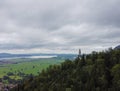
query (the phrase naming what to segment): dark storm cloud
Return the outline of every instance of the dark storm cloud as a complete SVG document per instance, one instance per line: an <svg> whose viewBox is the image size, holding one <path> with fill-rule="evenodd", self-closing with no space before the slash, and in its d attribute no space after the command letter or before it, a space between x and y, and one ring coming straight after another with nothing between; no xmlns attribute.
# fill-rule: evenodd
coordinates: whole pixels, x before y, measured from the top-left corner
<svg viewBox="0 0 120 91"><path fill-rule="evenodd" d="M12 51L13 49L18 50L24 49L25 50L31 49L33 53L34 52L38 49L42 49L41 50L46 52L47 50L52 51L57 50L62 51L75 50L79 48L81 48L87 52L88 52L95 49L95 50L99 50L112 46L114 46L120 43L120 17L119 19L120 13L120 1L118 0L100 0L102 1L96 0L43 0L35 0L37 1L31 0L2 0L0 3L0 49L3 50L7 49Z"/></svg>

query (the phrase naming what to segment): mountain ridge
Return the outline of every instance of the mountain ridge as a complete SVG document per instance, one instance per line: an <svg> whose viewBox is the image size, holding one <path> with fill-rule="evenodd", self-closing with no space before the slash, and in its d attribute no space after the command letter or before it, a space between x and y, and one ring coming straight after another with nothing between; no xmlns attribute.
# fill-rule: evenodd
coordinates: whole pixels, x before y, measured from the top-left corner
<svg viewBox="0 0 120 91"><path fill-rule="evenodd" d="M120 45L117 46L113 49L117 50L115 49L120 49Z"/></svg>

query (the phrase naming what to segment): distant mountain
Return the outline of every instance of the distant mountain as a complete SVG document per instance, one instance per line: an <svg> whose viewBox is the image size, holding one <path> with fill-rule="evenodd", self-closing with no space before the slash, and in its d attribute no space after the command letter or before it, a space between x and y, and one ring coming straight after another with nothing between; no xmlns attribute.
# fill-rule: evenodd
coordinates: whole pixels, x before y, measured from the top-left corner
<svg viewBox="0 0 120 91"><path fill-rule="evenodd" d="M117 46L113 49L117 50L115 49L120 49L120 45Z"/></svg>
<svg viewBox="0 0 120 91"><path fill-rule="evenodd" d="M12 55L9 53L0 53L0 55Z"/></svg>
<svg viewBox="0 0 120 91"><path fill-rule="evenodd" d="M8 58L17 57L21 57L30 56L32 55L26 54L16 54L4 53L0 53L0 58Z"/></svg>
<svg viewBox="0 0 120 91"><path fill-rule="evenodd" d="M6 58L31 58L33 56L54 56L52 57L56 56L57 58L66 59L73 59L78 56L75 54L45 54L41 53L35 54L16 54L4 53L0 53L0 57L1 59Z"/></svg>
<svg viewBox="0 0 120 91"><path fill-rule="evenodd" d="M0 53L0 58L8 57L12 56L12 54L6 53Z"/></svg>

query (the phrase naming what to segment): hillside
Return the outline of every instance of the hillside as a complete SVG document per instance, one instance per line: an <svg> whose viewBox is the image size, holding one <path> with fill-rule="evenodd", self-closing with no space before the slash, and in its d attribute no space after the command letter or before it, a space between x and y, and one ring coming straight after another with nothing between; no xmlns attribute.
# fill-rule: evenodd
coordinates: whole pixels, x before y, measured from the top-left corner
<svg viewBox="0 0 120 91"><path fill-rule="evenodd" d="M4 59L8 59L19 58L28 58L37 57L35 58L48 57L53 58L53 57L57 58L66 59L71 58L69 59L74 59L76 56L76 54L46 54L42 53L34 54L16 54L4 53L0 53L0 60Z"/></svg>
<svg viewBox="0 0 120 91"><path fill-rule="evenodd" d="M120 50L115 50L109 49L109 50L101 52L92 52L91 54L85 55L81 55L81 57L79 58L77 57L74 61L72 60L67 60L60 65L56 65L50 66L45 70L42 71L39 75L40 76L34 77L32 76L22 82L15 88L10 91L120 91Z"/></svg>
<svg viewBox="0 0 120 91"><path fill-rule="evenodd" d="M120 45L119 45L114 48L115 49L120 49Z"/></svg>

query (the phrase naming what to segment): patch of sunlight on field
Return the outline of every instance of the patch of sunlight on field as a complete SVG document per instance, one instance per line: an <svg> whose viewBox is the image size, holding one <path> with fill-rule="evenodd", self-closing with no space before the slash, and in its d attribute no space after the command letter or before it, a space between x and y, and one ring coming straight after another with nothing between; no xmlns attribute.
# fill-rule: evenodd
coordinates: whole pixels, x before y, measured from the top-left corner
<svg viewBox="0 0 120 91"><path fill-rule="evenodd" d="M8 76L12 79L18 80L23 78L22 77L16 76Z"/></svg>

